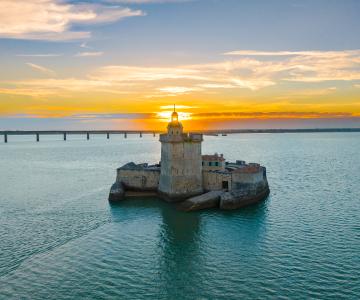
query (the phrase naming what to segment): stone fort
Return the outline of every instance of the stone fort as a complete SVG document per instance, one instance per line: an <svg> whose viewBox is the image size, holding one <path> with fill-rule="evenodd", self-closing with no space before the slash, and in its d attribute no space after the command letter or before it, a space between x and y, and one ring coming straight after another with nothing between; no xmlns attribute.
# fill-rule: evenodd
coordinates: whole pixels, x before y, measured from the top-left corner
<svg viewBox="0 0 360 300"><path fill-rule="evenodd" d="M150 165L146 163L138 164L131 162L117 169L117 179L110 192L109 200L121 200L127 196L142 196L155 194L170 202L184 202L183 206L188 210L193 210L207 207L218 206L225 208L237 208L251 202L257 201L267 196L269 192L265 168L256 163L246 163L240 160L233 162L226 162L223 154L202 155L202 149L203 135L198 133L185 133L174 108L166 133L160 134L161 150L161 161L157 164Z"/></svg>

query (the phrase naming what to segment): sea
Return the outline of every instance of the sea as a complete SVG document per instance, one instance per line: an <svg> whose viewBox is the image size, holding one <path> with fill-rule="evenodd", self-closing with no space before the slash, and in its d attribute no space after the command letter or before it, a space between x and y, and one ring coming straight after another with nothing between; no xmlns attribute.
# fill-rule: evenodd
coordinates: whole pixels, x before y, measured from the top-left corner
<svg viewBox="0 0 360 300"><path fill-rule="evenodd" d="M242 160L260 163L266 167L271 194L264 202L235 211L222 211L215 209L188 213L177 211L174 206L155 198L132 199L116 204L108 203L108 193L116 175L116 168L130 161L157 163L160 159L160 145L158 137L131 135L126 139L121 135L111 135L109 140L103 135L91 136L69 135L67 141L63 141L61 136L40 136L40 142L36 142L35 136L10 136L7 144L0 142L0 299L293 299L360 299L360 133L289 133L263 134L259 133L204 137L202 153L223 153L228 161Z"/></svg>

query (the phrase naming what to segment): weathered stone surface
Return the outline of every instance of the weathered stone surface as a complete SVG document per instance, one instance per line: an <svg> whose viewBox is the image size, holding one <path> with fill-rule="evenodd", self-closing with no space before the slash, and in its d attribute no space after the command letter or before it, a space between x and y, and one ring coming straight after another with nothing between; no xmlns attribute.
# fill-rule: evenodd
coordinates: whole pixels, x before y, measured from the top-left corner
<svg viewBox="0 0 360 300"><path fill-rule="evenodd" d="M221 194L220 199L219 207L224 210L228 210L237 209L249 205L254 204L265 199L269 194L270 191L267 185L263 190L250 190L234 191L228 192Z"/></svg>
<svg viewBox="0 0 360 300"><path fill-rule="evenodd" d="M160 165L136 164L132 162L127 164L117 169L117 176L116 181L121 182L125 190L146 191L157 191L158 186L159 182L160 172Z"/></svg>
<svg viewBox="0 0 360 300"><path fill-rule="evenodd" d="M209 208L217 207L219 206L220 196L225 192L221 191L213 191L194 197L188 199L178 205L178 209L185 211L194 211L202 209Z"/></svg>
<svg viewBox="0 0 360 300"><path fill-rule="evenodd" d="M169 123L167 133L161 134L160 136L161 148L161 170L158 189L161 197L170 202L176 202L180 199L185 199L194 195L201 194L203 191L202 176L202 161L201 150L202 134L189 134L183 133L183 129L181 123L176 120Z"/></svg>
<svg viewBox="0 0 360 300"><path fill-rule="evenodd" d="M226 182L228 188L231 188L232 184L232 174L229 172L221 172L207 171L203 171L203 186L205 191L221 190L224 188L223 183Z"/></svg>
<svg viewBox="0 0 360 300"><path fill-rule="evenodd" d="M219 207L223 209L236 209L262 200L268 196L269 190L266 174L266 168L257 163L244 163L246 161L226 162L222 155L201 155L201 144L203 140L202 134L184 133L182 125L178 120L178 114L174 111L166 133L160 135L161 149L161 160L159 164L150 165L146 163L140 164L130 162L117 169L116 183L112 186L109 196L109 201L119 201L128 197L157 196L169 202L179 202L178 207L183 210L190 211L214 207Z"/></svg>
<svg viewBox="0 0 360 300"><path fill-rule="evenodd" d="M114 201L114 202L123 200L125 196L125 191L121 182L115 182L112 186L110 190L109 197L108 201Z"/></svg>

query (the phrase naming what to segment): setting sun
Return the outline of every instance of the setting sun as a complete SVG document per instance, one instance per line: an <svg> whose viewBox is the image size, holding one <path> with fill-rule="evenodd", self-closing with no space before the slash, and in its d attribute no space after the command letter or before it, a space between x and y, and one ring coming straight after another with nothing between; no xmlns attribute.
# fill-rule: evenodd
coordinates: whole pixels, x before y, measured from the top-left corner
<svg viewBox="0 0 360 300"><path fill-rule="evenodd" d="M171 121L171 116L173 112L174 111L162 111L157 113L157 118L158 118L160 122L164 122L167 123ZM179 111L177 110L175 111L179 114L178 115L179 120L184 121L191 120L191 113Z"/></svg>

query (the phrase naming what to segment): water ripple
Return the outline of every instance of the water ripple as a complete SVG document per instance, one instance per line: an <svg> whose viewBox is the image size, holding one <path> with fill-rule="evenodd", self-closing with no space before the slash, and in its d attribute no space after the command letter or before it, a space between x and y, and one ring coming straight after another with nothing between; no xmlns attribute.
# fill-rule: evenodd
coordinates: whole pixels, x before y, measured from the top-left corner
<svg viewBox="0 0 360 300"><path fill-rule="evenodd" d="M0 203L0 299L321 299L360 299L360 229L359 225L360 205L359 174L360 162L357 158L360 140L357 134L293 134L274 135L242 135L227 137L206 137L203 150L210 153L224 149L225 156L231 159L243 158L249 161L259 161L267 166L272 195L263 203L234 212L210 210L197 213L184 213L176 211L172 206L154 199L141 199L110 206L106 201L108 188L114 178L114 168L127 161L158 161L159 143L151 139L111 140L105 147L102 141L71 141L67 143L45 142L38 144L27 142L0 147L0 178L3 188ZM18 189L19 173L32 175Z"/></svg>

